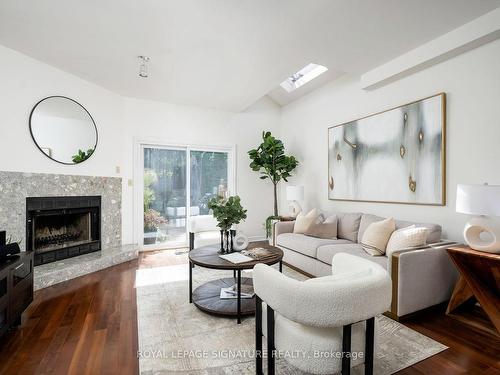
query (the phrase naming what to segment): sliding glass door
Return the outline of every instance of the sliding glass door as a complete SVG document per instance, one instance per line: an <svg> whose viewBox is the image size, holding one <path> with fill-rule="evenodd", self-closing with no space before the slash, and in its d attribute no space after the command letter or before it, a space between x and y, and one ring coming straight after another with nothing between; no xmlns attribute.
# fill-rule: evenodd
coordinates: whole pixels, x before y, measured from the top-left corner
<svg viewBox="0 0 500 375"><path fill-rule="evenodd" d="M143 178L142 211L142 236L144 248L174 248L187 246L188 240L188 227L189 217L209 214L208 201L216 195L233 189L232 162L231 148L219 148L215 149L196 147L174 147L154 145L142 145L143 168L142 173Z"/></svg>

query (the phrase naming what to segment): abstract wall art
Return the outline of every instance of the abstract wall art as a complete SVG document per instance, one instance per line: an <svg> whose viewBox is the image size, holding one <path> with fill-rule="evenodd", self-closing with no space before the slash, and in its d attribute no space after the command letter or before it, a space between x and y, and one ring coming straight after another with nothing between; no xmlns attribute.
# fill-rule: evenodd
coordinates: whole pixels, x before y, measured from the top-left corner
<svg viewBox="0 0 500 375"><path fill-rule="evenodd" d="M433 96L363 118L328 128L328 184L329 198L335 200L363 201L412 204L445 205L445 122L445 107L446 99L445 94L441 93Z"/></svg>

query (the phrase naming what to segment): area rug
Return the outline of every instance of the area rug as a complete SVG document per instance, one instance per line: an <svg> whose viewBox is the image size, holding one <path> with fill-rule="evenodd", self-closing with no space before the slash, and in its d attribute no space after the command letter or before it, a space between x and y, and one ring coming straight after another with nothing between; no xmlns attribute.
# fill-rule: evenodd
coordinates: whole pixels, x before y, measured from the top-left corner
<svg viewBox="0 0 500 375"><path fill-rule="evenodd" d="M188 264L163 267L138 269L136 276L139 346L138 354L141 375L166 374L214 375L218 374L255 374L254 355L255 342L253 317L244 318L239 326L234 319L212 316L201 311L188 301ZM374 364L374 373L382 375L394 373L442 351L447 347L384 316L377 316L377 344L378 348ZM196 266L193 271L193 288L210 280L231 276L233 272L205 269ZM285 359L278 359L276 366L277 374L305 375L288 364ZM301 281L306 277L285 266L282 272ZM359 366L351 372L357 374L363 374L363 366ZM251 277L250 271L241 276Z"/></svg>

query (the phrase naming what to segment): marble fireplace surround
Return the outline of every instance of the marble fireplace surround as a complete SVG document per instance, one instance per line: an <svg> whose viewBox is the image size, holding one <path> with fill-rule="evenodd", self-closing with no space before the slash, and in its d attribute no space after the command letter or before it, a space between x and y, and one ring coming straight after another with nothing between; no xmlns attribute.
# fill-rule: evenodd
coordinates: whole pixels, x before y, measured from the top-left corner
<svg viewBox="0 0 500 375"><path fill-rule="evenodd" d="M78 196L101 195L101 241L103 249L121 246L121 201L122 179L114 177L80 176L74 175L49 174L0 171L0 229L7 231L7 237L12 236L12 240L21 240L21 249L25 249L26 233L26 197L57 196Z"/></svg>

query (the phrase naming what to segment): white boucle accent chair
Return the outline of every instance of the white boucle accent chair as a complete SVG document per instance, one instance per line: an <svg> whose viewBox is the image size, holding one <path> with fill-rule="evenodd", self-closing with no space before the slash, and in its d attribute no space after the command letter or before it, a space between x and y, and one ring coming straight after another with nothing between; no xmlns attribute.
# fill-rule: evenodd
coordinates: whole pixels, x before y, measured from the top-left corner
<svg viewBox="0 0 500 375"><path fill-rule="evenodd" d="M214 244L220 243L220 230L217 225L217 220L211 215L200 215L191 217L189 223L189 250L193 250L195 246L198 247Z"/></svg>
<svg viewBox="0 0 500 375"><path fill-rule="evenodd" d="M295 367L307 373L319 374L350 373L350 367L365 363L365 374L373 374L374 339L375 335L375 316L388 310L391 302L391 280L387 271L381 266L368 260L345 253L339 253L334 256L332 264L332 275L301 281L290 278L271 267L261 264L254 266L253 280L256 297L256 357L257 374L263 374L262 363L262 336L266 335L268 346L268 374L274 374L275 351L285 354L285 360ZM365 354L357 357L346 355L335 357L331 353L361 353ZM297 356L286 355L290 353L303 353Z"/></svg>

